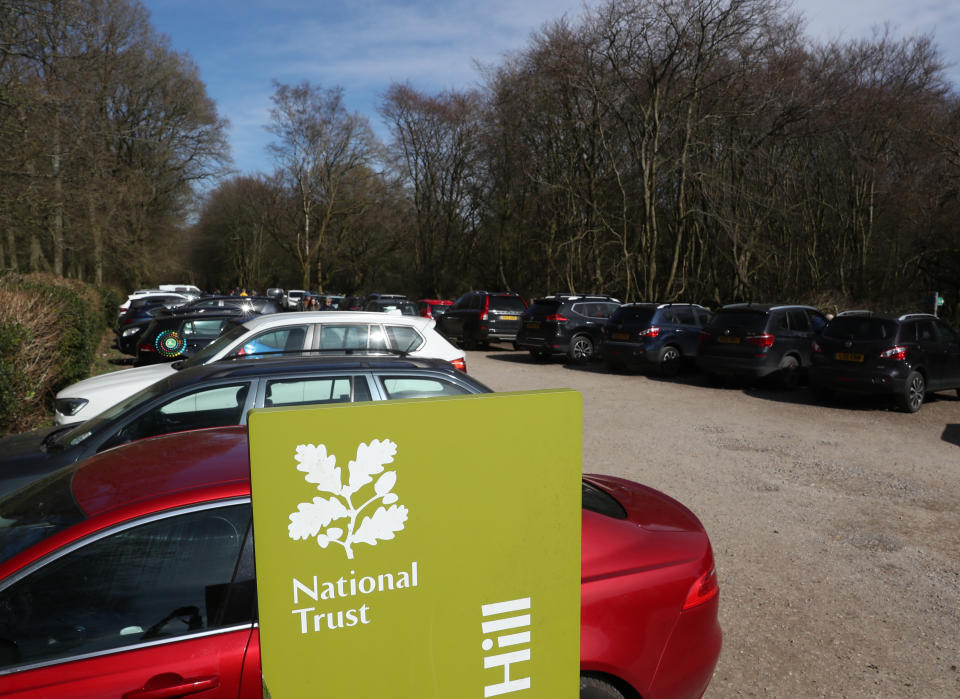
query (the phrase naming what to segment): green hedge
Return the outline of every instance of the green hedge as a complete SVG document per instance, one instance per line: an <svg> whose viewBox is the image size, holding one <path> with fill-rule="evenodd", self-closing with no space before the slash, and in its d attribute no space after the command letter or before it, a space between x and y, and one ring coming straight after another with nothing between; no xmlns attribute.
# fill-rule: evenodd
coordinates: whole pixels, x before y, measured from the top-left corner
<svg viewBox="0 0 960 699"><path fill-rule="evenodd" d="M49 275L23 275L8 273L0 277L0 289L8 309L21 308L33 302L35 311L18 315L12 310L0 311L0 434L28 429L36 426L49 417L55 395L59 390L88 376L99 344L107 327L113 323L117 307L123 299L119 292ZM42 366L37 366L37 354L43 359Z"/></svg>

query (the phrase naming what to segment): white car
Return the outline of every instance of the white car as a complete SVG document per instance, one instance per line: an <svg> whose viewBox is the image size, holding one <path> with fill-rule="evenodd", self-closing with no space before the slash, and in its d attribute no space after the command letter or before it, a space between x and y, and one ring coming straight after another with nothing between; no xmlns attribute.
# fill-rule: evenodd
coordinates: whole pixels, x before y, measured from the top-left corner
<svg viewBox="0 0 960 699"><path fill-rule="evenodd" d="M295 310L301 297L308 293L306 290L290 290L283 296L283 306L288 310Z"/></svg>
<svg viewBox="0 0 960 699"><path fill-rule="evenodd" d="M182 369L239 356L292 354L308 350L311 356L350 354L356 352L367 354L400 354L446 360L462 371L466 372L465 355L436 331L434 319L365 312L313 311L258 316L232 328L188 359L175 362L138 367L91 377L67 387L56 395L54 422L59 425L81 422L95 416L136 392Z"/></svg>

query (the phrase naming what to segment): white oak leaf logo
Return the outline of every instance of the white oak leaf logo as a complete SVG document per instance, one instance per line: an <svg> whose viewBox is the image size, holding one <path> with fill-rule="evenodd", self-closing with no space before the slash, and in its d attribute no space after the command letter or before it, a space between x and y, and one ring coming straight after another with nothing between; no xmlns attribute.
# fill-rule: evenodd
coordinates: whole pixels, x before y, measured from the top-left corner
<svg viewBox="0 0 960 699"><path fill-rule="evenodd" d="M389 508L379 507L372 517L365 517L353 537L354 541L375 545L378 540L390 540L394 538L395 533L403 529L408 514L406 506L393 505Z"/></svg>
<svg viewBox="0 0 960 699"><path fill-rule="evenodd" d="M290 538L297 540L307 539L317 536L321 529L329 525L331 521L347 516L348 512L341 501L334 497L327 499L315 497L311 503L299 503L297 512L291 514L288 529Z"/></svg>
<svg viewBox="0 0 960 699"><path fill-rule="evenodd" d="M305 474L305 481L315 485L318 491L331 494L328 498L315 496L311 502L298 504L297 511L289 515L288 536L295 540L315 539L320 547L325 549L333 542L343 547L348 559L354 559L353 543L375 545L380 541L394 539L396 533L403 529L408 516L407 507L396 504L400 497L393 491L397 481L397 471L384 471L384 465L392 463L397 452L397 445L389 440L376 440L358 445L356 458L348 464L349 482L343 485L341 469L336 467L336 456L328 453L325 445L300 444L295 451L296 468ZM373 482L373 488L367 499L354 504L353 497ZM373 515L363 515L364 510L379 504ZM342 526L329 526L339 520L347 520Z"/></svg>

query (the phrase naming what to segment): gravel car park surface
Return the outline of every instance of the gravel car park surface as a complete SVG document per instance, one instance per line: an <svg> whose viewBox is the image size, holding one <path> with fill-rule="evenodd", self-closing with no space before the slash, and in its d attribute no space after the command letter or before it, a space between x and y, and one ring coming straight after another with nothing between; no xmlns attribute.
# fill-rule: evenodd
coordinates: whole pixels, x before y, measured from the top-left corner
<svg viewBox="0 0 960 699"><path fill-rule="evenodd" d="M700 517L711 537L719 571L724 648L707 697L750 696L795 697L960 697L960 401L954 393L937 394L915 415L896 412L875 401L853 398L818 406L805 388L790 392L740 385L710 386L696 373L666 380L640 374L609 374L598 365L575 369L556 360L540 364L521 352L495 350L466 353L470 374L497 391L569 387L582 392L584 403L584 471L619 475L645 483L679 499Z"/></svg>

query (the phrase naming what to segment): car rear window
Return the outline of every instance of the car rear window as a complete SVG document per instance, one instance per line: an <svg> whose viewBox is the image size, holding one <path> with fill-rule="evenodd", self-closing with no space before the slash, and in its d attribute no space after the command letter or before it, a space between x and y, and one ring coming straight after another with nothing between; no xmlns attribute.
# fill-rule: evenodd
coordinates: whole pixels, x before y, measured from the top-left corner
<svg viewBox="0 0 960 699"><path fill-rule="evenodd" d="M709 328L716 329L737 328L747 332L762 332L765 328L768 316L765 312L759 311L737 310L720 310L710 323Z"/></svg>
<svg viewBox="0 0 960 699"><path fill-rule="evenodd" d="M71 484L75 467L66 467L0 499L0 563L4 562L38 542L86 518L72 497Z"/></svg>
<svg viewBox="0 0 960 699"><path fill-rule="evenodd" d="M522 312L526 310L526 306L524 302L520 297L512 296L496 296L490 295L489 308L498 311L515 311Z"/></svg>
<svg viewBox="0 0 960 699"><path fill-rule="evenodd" d="M621 322L643 324L649 323L652 319L656 309L643 307L621 307L614 312L610 318L611 322Z"/></svg>
<svg viewBox="0 0 960 699"><path fill-rule="evenodd" d="M833 319L825 328L822 333L824 337L835 339L866 340L893 340L897 331L897 323L887 319L855 316L845 317L841 316Z"/></svg>
<svg viewBox="0 0 960 699"><path fill-rule="evenodd" d="M627 515L625 510L616 499L604 491L582 480L582 508L588 510L617 519L625 519Z"/></svg>
<svg viewBox="0 0 960 699"><path fill-rule="evenodd" d="M555 300L537 299L527 310L527 316L533 316L537 315L540 316L555 314L560 306L560 302Z"/></svg>

